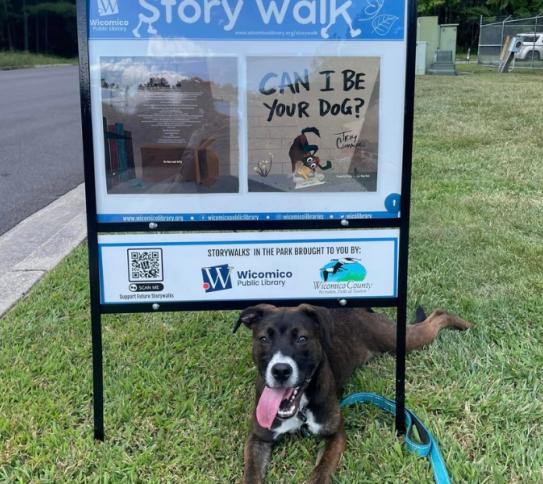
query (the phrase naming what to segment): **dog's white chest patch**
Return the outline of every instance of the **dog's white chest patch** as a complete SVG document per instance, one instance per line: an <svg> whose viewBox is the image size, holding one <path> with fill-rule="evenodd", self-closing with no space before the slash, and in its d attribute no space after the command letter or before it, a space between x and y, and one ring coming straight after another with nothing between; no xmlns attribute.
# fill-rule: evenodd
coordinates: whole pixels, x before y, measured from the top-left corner
<svg viewBox="0 0 543 484"><path fill-rule="evenodd" d="M281 422L281 425L273 430L274 436L274 440L276 439L285 433L293 433L297 431L305 424L310 432L317 435L323 427L317 423L314 416L310 410L306 410L305 415L306 419L305 421L299 418L298 413L292 417ZM308 400L304 393L301 398L300 408L306 407Z"/></svg>
<svg viewBox="0 0 543 484"><path fill-rule="evenodd" d="M316 435L320 434L322 429L322 425L317 423L314 416L310 410L307 410L306 415L306 424L309 430L312 434Z"/></svg>
<svg viewBox="0 0 543 484"><path fill-rule="evenodd" d="M288 419L283 420L280 426L274 429L273 428L274 437L273 435L274 440L281 436L282 434L289 433L293 433L300 429L304 422L299 419L297 415L296 415Z"/></svg>

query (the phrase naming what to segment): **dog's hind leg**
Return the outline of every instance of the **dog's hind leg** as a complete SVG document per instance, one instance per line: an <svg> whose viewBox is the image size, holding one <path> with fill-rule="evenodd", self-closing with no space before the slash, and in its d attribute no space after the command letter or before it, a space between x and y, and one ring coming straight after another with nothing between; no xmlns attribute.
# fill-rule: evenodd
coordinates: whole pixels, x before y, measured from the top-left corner
<svg viewBox="0 0 543 484"><path fill-rule="evenodd" d="M427 317L422 309L416 311L417 312L414 324L407 325L406 332L406 345L407 351L411 351L419 349L431 343L437 336L441 329L448 327L464 330L470 328L471 324L454 315L441 310L437 310L433 312ZM397 327L385 315L378 313L366 313L367 322L364 326L363 336L368 348L373 353L396 352L396 335Z"/></svg>
<svg viewBox="0 0 543 484"><path fill-rule="evenodd" d="M427 318L420 322L407 326L406 345L407 351L411 351L419 349L431 343L437 336L441 329L449 327L461 330L465 330L471 327L471 323L467 322L456 316L442 310L435 310Z"/></svg>
<svg viewBox="0 0 543 484"><path fill-rule="evenodd" d="M269 463L271 456L271 450L272 446L271 442L264 441L260 439L253 434L250 434L245 446L244 455L245 466L243 484L256 484L263 483L267 466Z"/></svg>

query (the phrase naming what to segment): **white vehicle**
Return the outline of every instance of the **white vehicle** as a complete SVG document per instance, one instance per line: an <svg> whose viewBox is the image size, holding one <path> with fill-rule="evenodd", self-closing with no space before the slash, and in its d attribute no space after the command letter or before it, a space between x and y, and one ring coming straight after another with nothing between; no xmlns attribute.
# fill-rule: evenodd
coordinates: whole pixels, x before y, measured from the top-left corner
<svg viewBox="0 0 543 484"><path fill-rule="evenodd" d="M518 60L526 60L531 61L532 59L536 61L543 60L543 33L519 33L516 37L522 39L522 45L514 57Z"/></svg>

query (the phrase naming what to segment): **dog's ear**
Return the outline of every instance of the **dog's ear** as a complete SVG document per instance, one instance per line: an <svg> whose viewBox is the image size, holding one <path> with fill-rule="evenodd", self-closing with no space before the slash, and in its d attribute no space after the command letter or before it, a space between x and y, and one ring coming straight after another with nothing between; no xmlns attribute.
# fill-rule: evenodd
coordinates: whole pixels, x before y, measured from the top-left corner
<svg viewBox="0 0 543 484"><path fill-rule="evenodd" d="M330 312L327 308L307 304L303 304L298 307L298 309L308 315L316 324L319 330L319 333L322 345L326 348L331 348L331 334L333 327L333 321Z"/></svg>
<svg viewBox="0 0 543 484"><path fill-rule="evenodd" d="M277 311L277 309L275 306L268 304L261 304L249 307L242 311L240 315L233 328L233 333L235 333L241 325L242 323L249 328L254 324L260 320L261 320L264 315Z"/></svg>

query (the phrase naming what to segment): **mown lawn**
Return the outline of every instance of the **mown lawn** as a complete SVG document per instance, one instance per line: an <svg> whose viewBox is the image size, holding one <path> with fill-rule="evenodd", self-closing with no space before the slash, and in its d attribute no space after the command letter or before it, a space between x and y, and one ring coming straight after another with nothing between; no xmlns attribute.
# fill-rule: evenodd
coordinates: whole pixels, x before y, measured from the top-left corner
<svg viewBox="0 0 543 484"><path fill-rule="evenodd" d="M15 69L58 64L77 64L77 58L66 58L57 56L49 55L36 54L28 52L12 51L0 51L0 70L5 69Z"/></svg>
<svg viewBox="0 0 543 484"><path fill-rule="evenodd" d="M444 332L429 349L408 356L407 404L434 430L454 481L476 483L543 483L543 221L543 148L540 75L522 73L502 76L481 71L456 77L424 77L417 80L417 96L410 273L410 306L445 307L476 324L468 333ZM253 399L249 332L229 333L236 313L187 313L104 317L104 338L107 440L103 445L92 440L90 339L85 248L79 248L0 322L0 481L33 482L235 482L241 477L243 446ZM337 483L433 482L428 463L406 452L395 436L392 418L372 409L349 408L345 413L349 444L336 478ZM300 482L308 475L320 444L316 439L289 437L275 448L268 482ZM394 357L381 357L359 371L348 390L393 394Z"/></svg>

